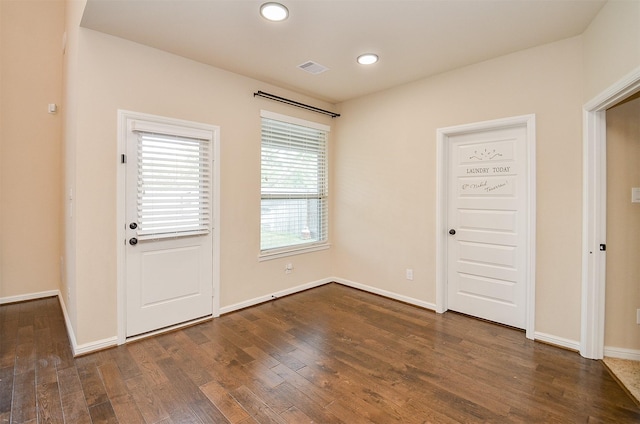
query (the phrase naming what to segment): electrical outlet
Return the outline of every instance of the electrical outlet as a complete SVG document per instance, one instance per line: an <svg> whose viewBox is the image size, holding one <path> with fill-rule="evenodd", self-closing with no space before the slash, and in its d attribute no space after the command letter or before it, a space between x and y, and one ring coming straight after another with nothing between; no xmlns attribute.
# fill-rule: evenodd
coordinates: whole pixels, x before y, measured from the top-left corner
<svg viewBox="0 0 640 424"><path fill-rule="evenodd" d="M413 274L413 269L408 269L410 268L406 269L406 279L412 281L414 277Z"/></svg>
<svg viewBox="0 0 640 424"><path fill-rule="evenodd" d="M286 274L290 274L293 270L294 268L292 263L287 263L285 267L285 272Z"/></svg>

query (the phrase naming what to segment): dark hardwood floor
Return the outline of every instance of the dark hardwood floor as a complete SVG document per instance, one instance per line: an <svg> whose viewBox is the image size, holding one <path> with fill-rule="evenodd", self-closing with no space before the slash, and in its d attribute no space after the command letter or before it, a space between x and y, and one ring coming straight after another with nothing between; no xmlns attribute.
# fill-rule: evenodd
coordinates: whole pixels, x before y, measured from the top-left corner
<svg viewBox="0 0 640 424"><path fill-rule="evenodd" d="M421 423L486 422L553 423L640 422L640 410L611 377L600 362L581 358L578 354L527 340L522 332L452 313L441 315L336 284L331 284L230 314L203 324L73 359L71 353L58 300L54 298L0 306L0 423L309 423Z"/></svg>

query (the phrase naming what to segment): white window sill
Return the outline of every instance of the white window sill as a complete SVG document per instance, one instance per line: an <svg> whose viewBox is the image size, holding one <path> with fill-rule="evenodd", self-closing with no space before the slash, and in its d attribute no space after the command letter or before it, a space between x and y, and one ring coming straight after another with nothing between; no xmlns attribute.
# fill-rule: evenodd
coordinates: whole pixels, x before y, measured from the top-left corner
<svg viewBox="0 0 640 424"><path fill-rule="evenodd" d="M329 249L331 245L329 244L319 244L321 245L316 245L298 248L294 248L290 249L264 253L258 254L258 260L259 262L271 260L285 257L297 255Z"/></svg>

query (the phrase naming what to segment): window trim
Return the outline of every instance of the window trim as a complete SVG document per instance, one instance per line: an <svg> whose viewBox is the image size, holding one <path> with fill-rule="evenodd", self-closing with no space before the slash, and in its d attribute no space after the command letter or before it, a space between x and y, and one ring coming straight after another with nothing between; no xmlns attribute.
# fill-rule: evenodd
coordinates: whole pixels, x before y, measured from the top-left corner
<svg viewBox="0 0 640 424"><path fill-rule="evenodd" d="M292 245L276 248L266 249L262 250L260 246L262 238L262 230L260 230L259 241L259 249L258 260L263 261L329 249L331 245L329 241L329 217L327 216L325 232L326 236L325 240L316 242L312 242L300 245ZM328 136L331 130L329 125L323 124L265 110L260 110L261 126L261 147L262 145L262 119L264 118L279 121L290 124L302 126L327 133L327 139L325 145L325 185L329 188L329 147ZM330 209L327 204L326 212L328 216ZM328 202L329 196L327 193L326 199ZM262 192L260 198L262 201Z"/></svg>
<svg viewBox="0 0 640 424"><path fill-rule="evenodd" d="M319 242L315 244L305 245L307 246L296 248L282 248L281 250L275 249L271 249L267 251L261 252L258 256L258 260L259 262L297 255L319 251L330 249L331 245L328 241L326 242Z"/></svg>

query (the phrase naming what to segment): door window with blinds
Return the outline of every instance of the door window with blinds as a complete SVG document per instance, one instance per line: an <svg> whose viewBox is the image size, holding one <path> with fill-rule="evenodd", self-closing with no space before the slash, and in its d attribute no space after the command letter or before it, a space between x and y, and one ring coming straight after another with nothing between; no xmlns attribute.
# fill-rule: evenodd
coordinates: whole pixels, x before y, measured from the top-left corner
<svg viewBox="0 0 640 424"><path fill-rule="evenodd" d="M328 197L327 146L329 126L293 118L269 112L262 111L261 150L261 226L260 241L261 255L266 255L312 248L326 245L328 236Z"/></svg>
<svg viewBox="0 0 640 424"><path fill-rule="evenodd" d="M135 120L132 124L132 132L137 136L137 197L135 201L137 212L137 236L139 240L199 235L209 234L211 226L211 153L212 133L208 131L162 125Z"/></svg>

